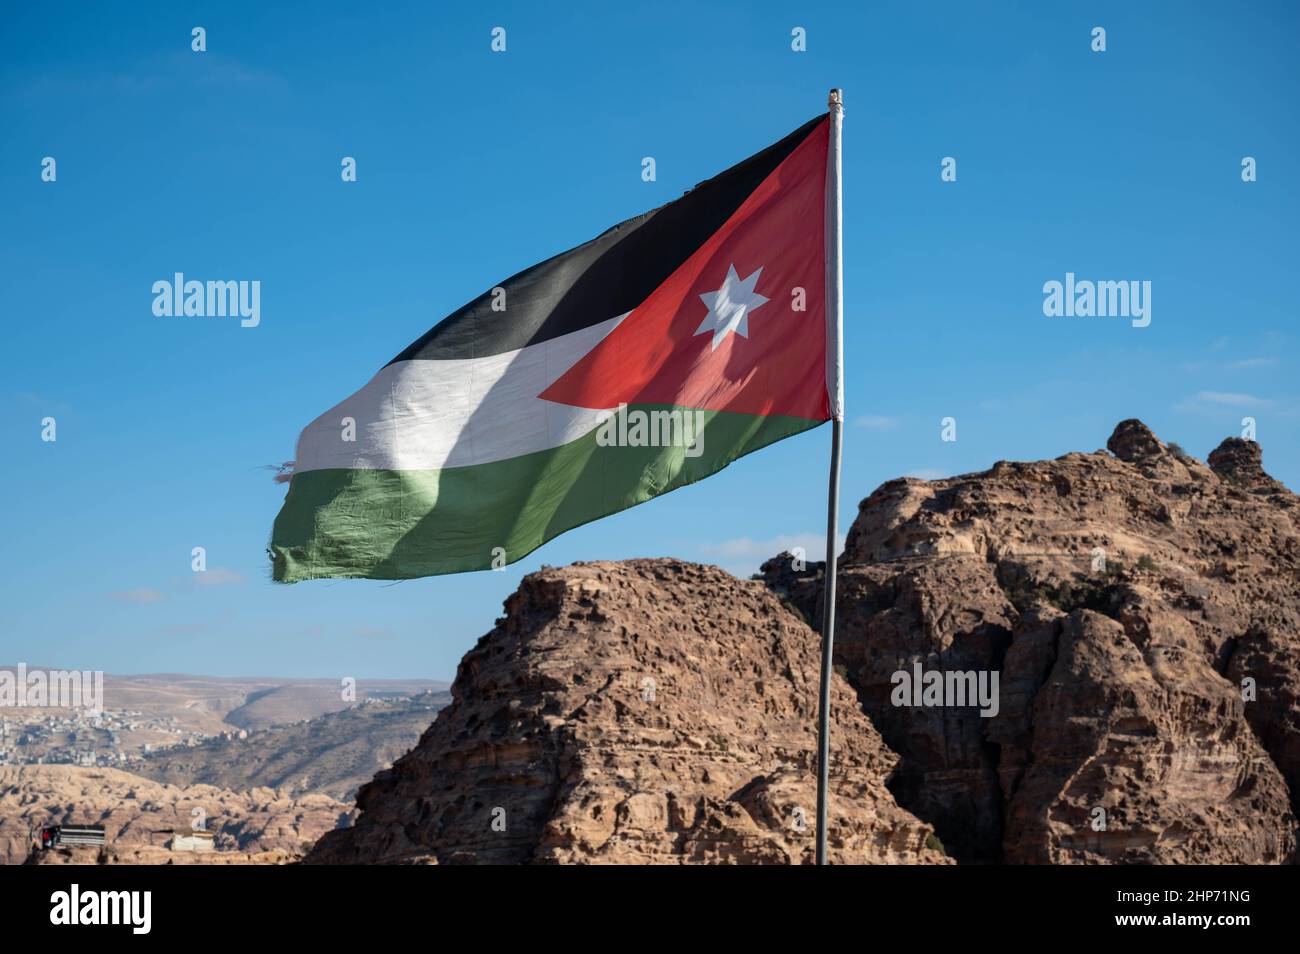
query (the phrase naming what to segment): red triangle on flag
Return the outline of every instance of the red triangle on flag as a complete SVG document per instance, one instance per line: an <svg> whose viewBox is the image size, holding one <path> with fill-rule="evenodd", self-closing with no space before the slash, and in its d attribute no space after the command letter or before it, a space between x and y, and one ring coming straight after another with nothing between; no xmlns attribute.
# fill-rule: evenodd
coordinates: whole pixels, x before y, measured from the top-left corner
<svg viewBox="0 0 1300 954"><path fill-rule="evenodd" d="M825 254L825 198L829 121L821 123L755 190L725 223L588 354L538 396L553 402L589 408L614 408L621 404L668 404L701 409L824 420L830 417L826 383Z"/></svg>

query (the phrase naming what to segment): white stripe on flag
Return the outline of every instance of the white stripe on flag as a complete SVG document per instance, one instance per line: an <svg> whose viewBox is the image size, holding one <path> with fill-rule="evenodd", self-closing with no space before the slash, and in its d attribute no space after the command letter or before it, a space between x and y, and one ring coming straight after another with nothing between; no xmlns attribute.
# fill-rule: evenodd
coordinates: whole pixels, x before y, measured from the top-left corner
<svg viewBox="0 0 1300 954"><path fill-rule="evenodd" d="M542 400L536 397L577 362L624 319L623 315L566 335L514 351L481 358L403 361L386 366L363 388L316 419L303 430L298 442L294 472L338 468L362 468L392 470L431 470L493 462L557 447L577 439L597 426L608 411L573 407ZM345 417L355 421L355 441L344 441Z"/></svg>

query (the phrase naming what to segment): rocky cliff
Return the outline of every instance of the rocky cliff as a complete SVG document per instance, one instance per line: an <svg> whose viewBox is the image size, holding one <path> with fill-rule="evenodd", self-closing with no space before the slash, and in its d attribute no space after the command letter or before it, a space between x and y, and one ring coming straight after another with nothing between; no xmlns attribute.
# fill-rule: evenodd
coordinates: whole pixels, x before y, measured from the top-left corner
<svg viewBox="0 0 1300 954"><path fill-rule="evenodd" d="M1295 793L1300 792L1300 500L1263 471L1260 445L1231 437L1209 456L1209 466L1168 447L1138 421L1122 421L1103 450L1032 463L999 462L988 471L937 481L902 479L886 483L861 503L840 568L836 656L873 723L901 759L889 786L901 804L932 824L960 860L1023 863L1267 863L1292 859L1296 843ZM999 674L1000 711L988 717L971 705L895 706L895 673L927 670ZM780 557L764 566L764 578L815 625L820 625L822 566L796 572Z"/></svg>
<svg viewBox="0 0 1300 954"><path fill-rule="evenodd" d="M718 569L669 559L547 568L526 578L506 603L506 615L463 660L452 688L453 699L410 753L360 791L357 826L325 836L306 860L318 863L716 862L785 863L811 860L816 808L814 770L819 637L760 582L738 580ZM946 862L930 828L898 806L884 783L897 761L863 713L847 683L836 677L830 851L839 862Z"/></svg>
<svg viewBox="0 0 1300 954"><path fill-rule="evenodd" d="M832 768L831 857L840 862L1148 863L1273 863L1295 860L1295 793L1300 791L1300 532L1296 497L1265 473L1258 444L1230 438L1203 464L1160 442L1140 421L1125 421L1102 450L1033 463L1000 462L985 472L937 481L888 481L860 505L840 568ZM360 791L357 826L325 835L308 862L805 862L811 859L818 643L824 568L782 556L765 563L760 581L739 581L716 569L666 559L584 564L531 574L506 604L507 614L463 661L447 707L410 753Z"/></svg>

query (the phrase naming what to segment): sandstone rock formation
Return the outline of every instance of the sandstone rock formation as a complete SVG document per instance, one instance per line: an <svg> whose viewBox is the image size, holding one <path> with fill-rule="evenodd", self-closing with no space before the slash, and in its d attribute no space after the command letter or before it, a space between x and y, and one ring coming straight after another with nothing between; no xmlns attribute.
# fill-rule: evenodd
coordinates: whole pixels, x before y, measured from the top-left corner
<svg viewBox="0 0 1300 954"><path fill-rule="evenodd" d="M1231 436L1226 439L1209 455L1207 462L1212 470L1228 483L1255 493L1270 494L1286 492L1286 488L1264 471L1262 463L1262 450L1257 442Z"/></svg>
<svg viewBox="0 0 1300 954"><path fill-rule="evenodd" d="M295 860L324 833L348 821L349 806L319 794L293 798L274 788L237 793L201 784L183 788L161 784L118 770L60 765L0 766L0 863L19 864L28 858L33 832L47 825L71 823L102 825L106 831L107 849L102 858L96 849L78 848L65 854L47 853L39 859L46 863L268 863L285 863ZM215 851L201 855L167 850L170 830L189 831L198 809L208 830L214 832Z"/></svg>
<svg viewBox="0 0 1300 954"><path fill-rule="evenodd" d="M1258 444L1231 438L1210 455L1210 466L1171 452L1141 421L1119 424L1103 453L1071 453L1052 461L995 464L989 471L930 482L912 479L890 480L861 503L840 568L836 654L870 719L901 760L889 784L900 804L930 824L959 860L1046 863L1263 863L1293 860L1296 848L1295 798L1300 787L1300 499L1264 472ZM973 706L898 706L891 697L896 672L924 670L996 672L1000 689L998 714L985 718ZM763 579L814 625L820 625L822 565L795 572L785 557L764 564Z"/></svg>
<svg viewBox="0 0 1300 954"><path fill-rule="evenodd" d="M815 819L814 763L819 637L759 582L737 580L719 569L670 560L637 560L624 563L590 563L532 573L506 603L507 614L463 660L452 690L454 702L440 713L414 750L360 791L356 826L327 834L306 859L310 863L597 862L601 863L804 862L812 860ZM835 682L830 851L839 862L947 862L929 827L898 807L884 783L897 761L863 713L847 683Z"/></svg>

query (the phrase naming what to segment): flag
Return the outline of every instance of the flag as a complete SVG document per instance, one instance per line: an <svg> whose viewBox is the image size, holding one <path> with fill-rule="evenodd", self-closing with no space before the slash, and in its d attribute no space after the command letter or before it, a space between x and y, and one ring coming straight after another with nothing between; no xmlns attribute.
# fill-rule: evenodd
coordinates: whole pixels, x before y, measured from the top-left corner
<svg viewBox="0 0 1300 954"><path fill-rule="evenodd" d="M828 255L836 254L827 226L831 182L830 119L824 115L663 207L614 226L593 240L518 273L445 318L380 370L368 384L309 424L299 438L287 495L273 528L271 548L275 581L335 578L399 579L498 567L516 561L559 534L714 474L739 457L828 421L838 385L838 336L826 305Z"/></svg>

